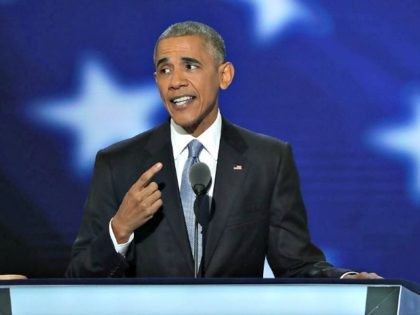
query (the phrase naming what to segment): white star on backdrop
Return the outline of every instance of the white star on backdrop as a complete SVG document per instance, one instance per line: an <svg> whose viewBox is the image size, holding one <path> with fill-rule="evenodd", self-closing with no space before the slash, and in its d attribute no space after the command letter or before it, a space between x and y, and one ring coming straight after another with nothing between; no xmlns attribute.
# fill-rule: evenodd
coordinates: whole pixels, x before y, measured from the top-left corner
<svg viewBox="0 0 420 315"><path fill-rule="evenodd" d="M307 8L296 0L240 0L253 6L254 10L255 27L257 35L260 40L265 41L269 40L283 31L293 22L297 20L304 19L302 20L308 19L311 15Z"/></svg>
<svg viewBox="0 0 420 315"><path fill-rule="evenodd" d="M374 144L383 150L403 157L407 159L412 168L409 190L415 202L420 202L420 93L412 98L412 105L414 110L413 115L413 119L405 125L382 128L372 133Z"/></svg>
<svg viewBox="0 0 420 315"><path fill-rule="evenodd" d="M68 128L74 133L77 142L74 157L75 167L82 172L90 169L97 151L113 143L133 136L152 127L151 117L161 106L159 94L152 78L150 83L135 87L121 86L117 85L111 75L97 59L89 58L83 64L81 69L80 88L76 96L60 99L38 102L32 108L35 112L35 118L41 119L51 125L57 125L61 127Z"/></svg>

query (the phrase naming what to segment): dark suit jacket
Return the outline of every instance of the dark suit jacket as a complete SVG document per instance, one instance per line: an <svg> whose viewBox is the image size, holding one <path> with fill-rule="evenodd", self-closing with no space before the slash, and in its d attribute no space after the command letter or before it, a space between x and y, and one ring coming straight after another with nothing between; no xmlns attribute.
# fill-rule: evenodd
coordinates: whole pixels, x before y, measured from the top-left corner
<svg viewBox="0 0 420 315"><path fill-rule="evenodd" d="M72 258L65 275L73 277L99 277L122 276L149 277L192 277L194 273L194 264L188 240L177 181L170 138L170 126L168 121L162 125L128 140L116 144L99 152L96 159L93 178L86 204L81 228L72 250ZM290 146L284 142L243 129L223 120L222 130L213 197L213 214L208 231L204 267L206 277L262 277L264 262L266 256L275 275L291 277L338 277L348 270L334 268L326 262L323 253L311 243L307 225L306 214L299 187L299 181ZM163 206L153 218L135 231L135 237L129 248L126 258L115 252L108 230L109 222L117 210L125 194L140 175L158 161L165 166L154 178L162 192Z"/></svg>

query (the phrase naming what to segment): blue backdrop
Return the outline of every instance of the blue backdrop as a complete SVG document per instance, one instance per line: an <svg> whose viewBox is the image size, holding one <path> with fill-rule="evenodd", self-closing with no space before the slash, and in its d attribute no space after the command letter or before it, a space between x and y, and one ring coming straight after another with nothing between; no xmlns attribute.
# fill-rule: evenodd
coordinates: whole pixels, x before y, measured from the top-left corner
<svg viewBox="0 0 420 315"><path fill-rule="evenodd" d="M386 277L419 281L420 197L420 2L416 0L383 1L325 0L212 0L94 1L0 0L0 251L0 273L23 273L32 277L58 277L62 275L69 258L70 247L78 231L96 151L114 142L142 132L166 118L153 78L152 52L156 38L169 24L188 19L202 21L215 27L226 39L228 58L237 68L233 85L221 94L221 110L227 118L247 128L283 139L292 143L299 170L313 238L334 264L358 270L376 271Z"/></svg>

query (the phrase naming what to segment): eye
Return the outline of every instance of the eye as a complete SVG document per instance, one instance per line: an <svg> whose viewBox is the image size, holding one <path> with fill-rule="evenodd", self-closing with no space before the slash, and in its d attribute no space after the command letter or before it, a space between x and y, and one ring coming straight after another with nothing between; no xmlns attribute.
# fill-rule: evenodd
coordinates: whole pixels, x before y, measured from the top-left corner
<svg viewBox="0 0 420 315"><path fill-rule="evenodd" d="M198 69L198 65L194 64L192 64L188 63L187 65L186 63L186 68L189 70L194 70Z"/></svg>
<svg viewBox="0 0 420 315"><path fill-rule="evenodd" d="M167 67L161 67L163 68L159 69L159 73L165 75L165 74L169 74L170 73L170 69Z"/></svg>

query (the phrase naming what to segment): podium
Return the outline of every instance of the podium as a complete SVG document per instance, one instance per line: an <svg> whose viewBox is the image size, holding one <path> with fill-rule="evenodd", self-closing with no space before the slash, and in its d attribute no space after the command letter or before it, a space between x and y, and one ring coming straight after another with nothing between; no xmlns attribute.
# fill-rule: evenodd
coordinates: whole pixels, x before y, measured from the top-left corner
<svg viewBox="0 0 420 315"><path fill-rule="evenodd" d="M36 315L87 314L91 315L120 314L128 315L135 314L168 314L172 315L223 314L317 315L411 315L420 314L420 288L417 284L399 280L372 280L364 281L329 279L161 279L60 279L0 281L0 314L15 315L29 314Z"/></svg>

